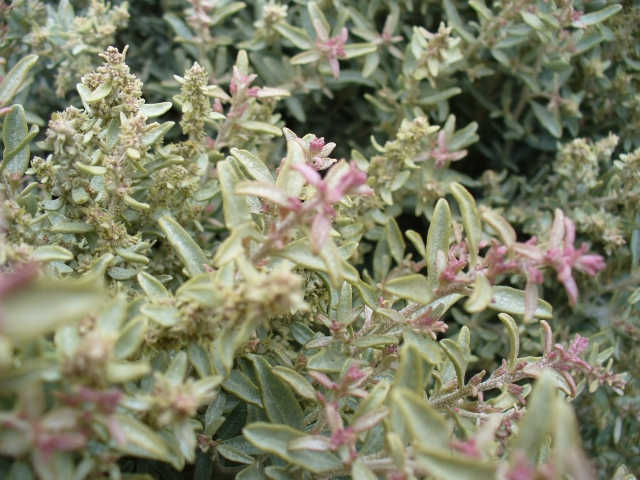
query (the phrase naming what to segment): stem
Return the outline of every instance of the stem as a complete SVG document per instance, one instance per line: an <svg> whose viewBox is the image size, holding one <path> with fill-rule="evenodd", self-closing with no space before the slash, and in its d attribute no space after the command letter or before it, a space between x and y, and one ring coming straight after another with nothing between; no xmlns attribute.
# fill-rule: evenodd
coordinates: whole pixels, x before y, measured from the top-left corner
<svg viewBox="0 0 640 480"><path fill-rule="evenodd" d="M524 370L519 370L514 372L509 372L494 378L489 379L476 387L468 385L452 393L435 398L431 397L428 402L433 408L440 408L451 404L460 399L468 396L475 392L480 392L500 387L503 383L512 383L526 378L530 378L532 376L524 372Z"/></svg>

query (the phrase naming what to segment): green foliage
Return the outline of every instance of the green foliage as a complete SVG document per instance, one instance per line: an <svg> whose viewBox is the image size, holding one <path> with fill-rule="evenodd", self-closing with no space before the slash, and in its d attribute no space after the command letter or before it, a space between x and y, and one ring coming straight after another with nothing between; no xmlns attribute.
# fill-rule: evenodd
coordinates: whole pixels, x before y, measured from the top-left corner
<svg viewBox="0 0 640 480"><path fill-rule="evenodd" d="M0 114L3 149L0 177L0 477L43 480L220 478L283 479L634 479L639 461L640 141L640 6L634 1L461 1L267 0L17 1L0 4Z"/></svg>

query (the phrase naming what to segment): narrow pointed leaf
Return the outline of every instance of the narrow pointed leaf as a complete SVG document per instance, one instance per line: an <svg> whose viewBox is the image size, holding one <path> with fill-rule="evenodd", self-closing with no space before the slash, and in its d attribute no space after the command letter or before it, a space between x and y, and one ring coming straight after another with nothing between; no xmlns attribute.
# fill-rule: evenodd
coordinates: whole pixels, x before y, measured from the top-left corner
<svg viewBox="0 0 640 480"><path fill-rule="evenodd" d="M0 106L7 106L11 101L25 81L27 75L31 68L35 65L39 58L39 55L28 55L17 62L5 76L0 84Z"/></svg>
<svg viewBox="0 0 640 480"><path fill-rule="evenodd" d="M269 420L274 423L288 425L294 428L302 429L303 425L303 413L301 408L287 384L271 371L272 368L264 358L257 356L253 356L252 358L262 398L262 404Z"/></svg>
<svg viewBox="0 0 640 480"><path fill-rule="evenodd" d="M159 225L171 245L182 261L189 275L194 276L205 271L204 265L208 265L208 260L205 254L191 236L172 218L165 216L158 220Z"/></svg>
<svg viewBox="0 0 640 480"><path fill-rule="evenodd" d="M515 321L509 314L502 313L497 316L503 323L507 329L509 335L510 341L510 354L508 363L508 367L510 370L514 369L516 364L519 353L520 341L519 337L519 333L517 325Z"/></svg>
<svg viewBox="0 0 640 480"><path fill-rule="evenodd" d="M525 316L525 292L520 290L505 286L497 286L493 288L493 300L489 303L488 308L513 315ZM534 316L539 319L550 319L553 315L553 310L551 305L542 299L538 299L538 305Z"/></svg>
<svg viewBox="0 0 640 480"><path fill-rule="evenodd" d="M453 195L458 203L461 213L464 227L469 249L470 265L472 268L477 262L479 245L482 235L482 224L477 210L475 201L471 194L460 184L455 182L451 184L451 191Z"/></svg>
<svg viewBox="0 0 640 480"><path fill-rule="evenodd" d="M422 274L414 274L392 279L384 284L384 290L401 298L407 299L426 306L433 298L434 294L431 288L429 287L427 279Z"/></svg>
<svg viewBox="0 0 640 480"><path fill-rule="evenodd" d="M436 265L436 257L438 250L443 251L446 256L449 250L449 240L451 228L451 215L449 205L445 199L441 199L437 202L427 236L426 253L429 285L433 291L437 288L439 272Z"/></svg>
<svg viewBox="0 0 640 480"><path fill-rule="evenodd" d="M275 182L271 173L263 161L258 158L246 150L240 150L236 148L232 148L230 151L231 155L242 165L253 179L262 182L274 184Z"/></svg>

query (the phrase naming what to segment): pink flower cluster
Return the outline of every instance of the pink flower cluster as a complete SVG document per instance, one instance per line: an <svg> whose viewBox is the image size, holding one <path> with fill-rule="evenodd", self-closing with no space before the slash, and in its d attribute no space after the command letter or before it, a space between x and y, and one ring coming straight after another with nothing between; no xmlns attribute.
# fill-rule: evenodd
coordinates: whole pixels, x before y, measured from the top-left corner
<svg viewBox="0 0 640 480"><path fill-rule="evenodd" d="M339 35L330 38L327 30L321 21L315 18L313 25L317 35L315 43L316 48L328 59L334 77L339 79L340 73L340 68L338 59L346 59L346 53L344 47L348 39L348 29L344 27Z"/></svg>
<svg viewBox="0 0 640 480"><path fill-rule="evenodd" d="M572 271L577 270L592 277L607 267L604 258L596 254L587 254L588 245L575 246L576 232L574 221L564 216L561 210L557 209L547 245L537 245L537 238L533 237L526 242L515 242L510 245L501 245L494 239L490 248L471 273L461 272L468 262L467 244L459 239L450 249L446 266L439 275L440 290L453 290L465 287L473 282L473 275L480 272L492 282L498 275L508 272L523 274L527 280L525 292L525 319L532 317L537 307L538 294L537 285L544 281L544 276L540 269L550 267L556 271L558 280L562 283L569 297L570 304L575 307L579 293Z"/></svg>
<svg viewBox="0 0 640 480"><path fill-rule="evenodd" d="M346 195L373 195L373 190L365 184L367 180L367 175L356 167L355 163L348 163L343 160L331 168L324 179L315 169L307 164L299 164L294 166L305 178L308 183L317 189L314 199L301 208L306 212L312 213L310 243L312 253L319 253L329 236L332 219L337 216L332 206L337 203Z"/></svg>

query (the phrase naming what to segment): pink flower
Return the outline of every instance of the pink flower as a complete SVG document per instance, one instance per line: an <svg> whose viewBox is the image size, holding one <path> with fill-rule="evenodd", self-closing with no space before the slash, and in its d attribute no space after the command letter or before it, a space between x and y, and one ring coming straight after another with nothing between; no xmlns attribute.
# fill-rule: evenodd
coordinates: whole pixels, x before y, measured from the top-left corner
<svg viewBox="0 0 640 480"><path fill-rule="evenodd" d="M313 25L317 35L315 43L317 49L324 54L329 61L334 78L339 78L340 74L340 70L338 58L345 59L346 57L344 46L348 39L348 31L346 27L342 29L341 33L335 37L329 38L329 35L325 27L321 21L315 18Z"/></svg>
<svg viewBox="0 0 640 480"><path fill-rule="evenodd" d="M574 268L590 276L595 276L597 272L605 268L606 264L602 256L592 254L584 255L588 247L584 244L576 250L575 243L575 223L570 219L565 217L561 209L556 209L554 223L551 230L549 244L545 256L545 263L555 269L558 273L558 279L564 286L572 306L576 304L578 296L578 290L575 280L572 275L572 269Z"/></svg>
<svg viewBox="0 0 640 480"><path fill-rule="evenodd" d="M313 208L315 214L311 222L310 246L313 253L319 253L327 240L331 227L331 219L335 218L336 214L332 206L339 201L346 195L373 195L373 190L365 184L367 180L367 174L358 169L355 163L348 163L343 160L332 167L324 179L314 168L307 164L298 164L293 167L303 175L309 184L316 188L316 195L309 205Z"/></svg>
<svg viewBox="0 0 640 480"><path fill-rule="evenodd" d="M323 136L319 138L312 134L305 135L303 138L299 138L294 132L287 128L283 128L284 135L287 141L295 141L303 147L306 162L316 170L323 170L328 168L337 161L328 157L337 145L333 142L325 143Z"/></svg>
<svg viewBox="0 0 640 480"><path fill-rule="evenodd" d="M449 152L446 142L446 134L444 130L440 130L437 140L437 146L432 149L431 154L435 161L435 167L440 168L446 165L446 163L460 160L468 154L467 150L463 150L456 152Z"/></svg>
<svg viewBox="0 0 640 480"><path fill-rule="evenodd" d="M260 89L257 87L249 88L249 85L257 78L256 74L243 75L238 68L234 66L233 69L233 75L230 82L229 89L230 93L235 96L239 93L241 95L245 94L250 97L256 97Z"/></svg>

